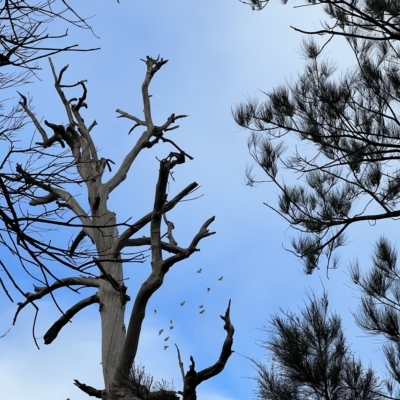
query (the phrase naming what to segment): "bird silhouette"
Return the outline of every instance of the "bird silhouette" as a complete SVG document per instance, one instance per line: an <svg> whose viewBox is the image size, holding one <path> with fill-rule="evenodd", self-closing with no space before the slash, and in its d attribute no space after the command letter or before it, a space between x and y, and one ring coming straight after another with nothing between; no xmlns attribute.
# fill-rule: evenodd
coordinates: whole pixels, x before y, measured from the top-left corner
<svg viewBox="0 0 400 400"><path fill-rule="evenodd" d="M180 304L180 306L183 306L185 303L185 301L182 301Z"/></svg>
<svg viewBox="0 0 400 400"><path fill-rule="evenodd" d="M223 276L222 276L217 280L222 281L223 280Z"/></svg>
<svg viewBox="0 0 400 400"><path fill-rule="evenodd" d="M164 329L160 329L158 335L161 335L163 333Z"/></svg>
<svg viewBox="0 0 400 400"><path fill-rule="evenodd" d="M205 306L201 305L200 304L199 308L203 308Z"/></svg>
<svg viewBox="0 0 400 400"><path fill-rule="evenodd" d="M212 288L207 287L207 291L208 293L211 289Z"/></svg>
<svg viewBox="0 0 400 400"><path fill-rule="evenodd" d="M154 311L155 315L157 312L156 308Z"/></svg>
<svg viewBox="0 0 400 400"><path fill-rule="evenodd" d="M197 269L197 273L201 273L202 272L202 268L201 267L198 271Z"/></svg>
<svg viewBox="0 0 400 400"><path fill-rule="evenodd" d="M164 340L164 341L168 341L169 337L168 335Z"/></svg>
<svg viewBox="0 0 400 400"><path fill-rule="evenodd" d="M170 326L170 330L172 330L174 327L175 326Z"/></svg>
<svg viewBox="0 0 400 400"><path fill-rule="evenodd" d="M205 312L205 309L204 309L199 312L201 314Z"/></svg>
<svg viewBox="0 0 400 400"><path fill-rule="evenodd" d="M174 322L173 320L170 320L170 321L171 326Z"/></svg>
<svg viewBox="0 0 400 400"><path fill-rule="evenodd" d="M164 350L165 350L170 346L165 345L167 346L164 346Z"/></svg>

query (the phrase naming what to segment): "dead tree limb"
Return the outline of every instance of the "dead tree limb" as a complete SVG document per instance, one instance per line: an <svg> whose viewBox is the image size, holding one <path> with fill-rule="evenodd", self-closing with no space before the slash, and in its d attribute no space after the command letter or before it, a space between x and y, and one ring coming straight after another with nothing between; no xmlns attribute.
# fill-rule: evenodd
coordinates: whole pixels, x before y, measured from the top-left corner
<svg viewBox="0 0 400 400"><path fill-rule="evenodd" d="M42 287L38 287L34 286L35 293L25 293L26 301L18 303L18 307L13 320L13 325L15 324L19 313L25 306L37 300L42 298L48 294L52 293L55 290L64 287L69 287L75 285L83 287L98 287L99 283L98 278L84 277L70 277L57 280L57 281L50 285Z"/></svg>
<svg viewBox="0 0 400 400"><path fill-rule="evenodd" d="M224 329L227 333L225 340L223 344L220 356L217 362L212 366L197 372L195 370L195 362L192 356L190 358L191 364L184 378L183 396L182 400L197 400L196 390L197 386L201 384L202 382L211 378L219 374L224 368L229 358L233 352L232 347L233 342L234 328L230 320L230 308L231 302L229 299L229 304L224 316L220 316L225 323L224 325Z"/></svg>
<svg viewBox="0 0 400 400"><path fill-rule="evenodd" d="M150 212L137 221L122 233L116 242L116 247L115 251L121 250L123 247L128 245L126 241L128 239L137 232L145 226L151 221L152 212ZM170 201L166 201L166 202L162 211L167 212L174 208L182 199L193 192L198 186L197 182L193 182L185 188L179 193Z"/></svg>
<svg viewBox="0 0 400 400"><path fill-rule="evenodd" d="M167 203L167 185L171 170L177 165L185 162L185 155L182 153L171 152L168 157L160 161L160 166L158 180L156 186L153 211L150 216L151 264L152 270L150 275L140 288L135 300L128 327L125 341L119 365L117 369L118 375L115 382L116 386L120 386L122 377L127 375L135 359L139 341L141 329L145 314L145 310L148 302L152 295L161 287L165 275L173 264L181 260L190 256L196 249L195 247L201 239L212 234L207 229L208 225L214 220L214 216L205 222L199 232L192 241L191 246L186 252L178 254L164 261L162 257L161 232L161 227L162 215L166 212L165 207ZM151 120L151 114L145 110L146 121Z"/></svg>
<svg viewBox="0 0 400 400"><path fill-rule="evenodd" d="M56 338L63 327L69 322L71 318L84 308L92 304L99 303L100 301L96 293L95 295L89 297L80 301L73 306L62 315L49 329L44 336L44 344L50 344Z"/></svg>
<svg viewBox="0 0 400 400"><path fill-rule="evenodd" d="M102 393L103 395L103 390L99 390L80 382L76 379L74 379L74 385L75 385L81 390L87 394L92 397L101 398L103 398Z"/></svg>

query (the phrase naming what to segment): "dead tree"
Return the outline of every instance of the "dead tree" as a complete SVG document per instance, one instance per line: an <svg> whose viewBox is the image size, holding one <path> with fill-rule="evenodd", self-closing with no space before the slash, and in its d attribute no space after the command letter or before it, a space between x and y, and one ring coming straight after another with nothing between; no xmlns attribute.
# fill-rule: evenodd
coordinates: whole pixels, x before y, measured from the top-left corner
<svg viewBox="0 0 400 400"><path fill-rule="evenodd" d="M172 170L192 158L165 134L177 128L176 121L187 116L171 114L161 126L154 123L150 105L149 86L154 75L168 61L161 58L143 60L147 68L142 90L144 115L141 119L125 111L117 110L118 116L135 122L129 133L137 127L143 127L144 131L111 178L103 182L105 169L111 170L113 161L100 157L91 136L92 129L97 125L95 120L88 126L81 115L86 107L87 88L84 80L68 86L62 82L67 66L58 75L50 59L56 90L66 113L68 122L65 126L46 119L42 125L32 111L27 98L21 93L20 107L32 121L41 139L27 149L18 149L18 158L25 157L25 161L0 174L0 183L8 209L0 208L0 214L5 230L11 239L6 244L27 271L32 274L32 266L36 266L40 276L34 277L42 283L34 288L34 293L25 293L13 277L7 265L2 264L4 271L16 289L25 297L18 305L14 322L22 309L31 304L38 310L37 301L49 294L56 302L55 292L61 288L68 288L78 293L89 288L91 294L70 307L48 330L44 336L44 344L50 344L70 320L85 307L96 304L100 312L102 335L102 361L104 388L97 389L76 380L75 385L91 396L111 400L131 400L137 398L131 389L129 378L138 348L139 338L149 299L162 285L168 271L177 263L189 257L197 251L200 240L216 233L208 230L214 216L204 222L186 247L179 246L173 238L171 226L166 216L180 201L192 193L199 186L195 181L184 188L171 199L167 199L167 186ZM108 208L107 202L111 193L125 180L132 165L141 151L162 142L168 143L172 150L160 160L153 207L149 206L149 212L134 222L117 220L116 214ZM180 359L184 384L181 393L186 400L196 399L196 387L203 381L221 372L232 352L234 329L230 321L230 304L222 319L227 333L219 359L214 365L196 373L193 357L186 376ZM125 329L125 307L130 298L124 280L124 267L127 263L143 261L145 254L128 250L143 246L150 247L151 267L150 273L138 291L128 323ZM66 244L56 240L43 240L44 231L60 227L76 232L75 239ZM78 202L75 190L79 191L81 187L85 187L87 202ZM81 89L80 97L68 99L64 90L76 90ZM56 277L60 267L71 270L71 277ZM150 236L136 235L146 226L150 226ZM10 160L17 150L12 147L6 159ZM162 234L163 222L166 226L166 233ZM7 292L7 287L2 280L1 284Z"/></svg>

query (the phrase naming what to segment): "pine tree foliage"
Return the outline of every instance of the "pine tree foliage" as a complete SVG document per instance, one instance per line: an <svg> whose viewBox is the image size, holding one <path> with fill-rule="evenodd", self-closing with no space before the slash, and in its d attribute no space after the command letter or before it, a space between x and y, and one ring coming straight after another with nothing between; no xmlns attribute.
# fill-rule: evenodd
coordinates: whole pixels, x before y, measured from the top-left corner
<svg viewBox="0 0 400 400"><path fill-rule="evenodd" d="M400 271L397 264L397 252L393 245L385 238L381 237L376 244L374 250L372 267L368 272L363 272L358 262L353 263L350 270L352 280L360 289L363 294L358 312L354 314L357 324L365 331L374 335L383 335L387 340L383 347L383 352L387 361L386 365L392 377L395 382L400 382L400 280Z"/></svg>
<svg viewBox="0 0 400 400"><path fill-rule="evenodd" d="M360 361L355 358L346 341L342 328L340 317L329 312L328 307L329 303L325 292L320 299L309 295L309 302L301 309L299 315L289 311L272 317L267 339L261 345L267 350L268 366L256 361L258 375L256 379L258 384L257 397L262 400L346 400L375 400L387 398L382 389L382 383L371 367L365 368Z"/></svg>
<svg viewBox="0 0 400 400"><path fill-rule="evenodd" d="M332 252L344 244L346 230L353 224L360 221L372 221L400 217L400 172L398 161L400 146L400 124L398 113L400 89L399 46L399 21L400 9L396 1L347 1L322 1L314 4L324 4L324 10L334 23L320 31L306 33L330 34L330 39L336 35L344 36L355 57L355 66L340 75L331 61L323 57L324 46L317 43L312 37L303 41L303 52L307 60L304 71L294 83L281 85L266 93L266 99L246 101L234 110L234 118L239 125L250 130L249 149L256 162L280 190L278 206L273 208L287 220L301 234L292 242L295 253L304 260L305 272L310 275L325 255L329 268L336 268L338 260ZM280 175L282 167L291 170L302 183L291 184ZM257 183L250 167L247 172L249 184Z"/></svg>
<svg viewBox="0 0 400 400"><path fill-rule="evenodd" d="M311 274L321 263L321 258L326 257L328 268L336 268L338 261L336 249L345 244L348 228L358 222L397 219L400 215L400 168L399 164L400 138L399 104L400 98L399 39L400 3L392 0L334 1L309 1L308 5L322 5L329 19L322 23L322 29L310 32L295 28L299 32L311 35L324 35L329 39L322 45L311 36L303 41L303 50L306 60L305 69L293 83L281 85L266 93L266 98L262 101L255 99L242 103L234 112L235 121L241 126L250 130L249 149L255 161L280 191L277 206L268 205L282 216L299 234L292 242L294 252L303 259L306 274ZM372 267L367 273L356 260L350 270L352 280L360 289L362 296L360 308L355 315L357 324L368 333L384 336L386 340L383 350L393 382L386 382L387 393L393 396L395 384L400 382L400 273L397 263L397 251L387 238L380 237L373 250ZM351 68L339 74L333 62L323 56L325 46L336 36L343 37L352 51L355 63ZM281 388L286 391L280 398L297 398L297 394L289 383ZM247 169L249 185L257 183L251 167ZM287 170L293 172L294 179L288 179ZM278 376L270 374L272 383Z"/></svg>

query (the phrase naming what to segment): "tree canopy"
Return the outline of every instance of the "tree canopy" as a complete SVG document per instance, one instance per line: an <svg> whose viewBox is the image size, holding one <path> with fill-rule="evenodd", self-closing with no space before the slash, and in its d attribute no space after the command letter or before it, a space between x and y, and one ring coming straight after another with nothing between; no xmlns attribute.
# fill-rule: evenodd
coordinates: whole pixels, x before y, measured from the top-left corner
<svg viewBox="0 0 400 400"><path fill-rule="evenodd" d="M260 362L256 362L258 373L256 380L258 385L256 392L258 398L264 400L336 400L350 399L357 400L380 400L387 397L383 391L383 384L371 367L365 368L352 352L344 336L340 315L329 313L329 300L325 291L320 299L313 294L308 296L308 303L301 309L298 315L290 311L272 316L269 327L264 330L268 336L266 340L262 340L261 346L267 350L266 357L268 361L267 365Z"/></svg>
<svg viewBox="0 0 400 400"><path fill-rule="evenodd" d="M244 102L234 110L235 121L241 126L251 131L248 145L253 158L279 190L278 206L267 204L285 219L298 234L292 240L293 252L303 260L305 273L310 274L321 266L324 256L327 268L337 268L339 259L337 249L345 244L348 227L363 221L397 220L400 215L400 168L398 163L400 146L400 122L398 115L400 96L399 41L399 27L400 9L397 1L315 1L309 5L322 5L328 19L318 31L295 30L312 36L303 41L302 52L306 60L305 69L293 83L282 84L267 92L264 100L252 99ZM399 384L399 335L400 318L399 273L395 246L385 236L377 239L372 258L373 264L369 271L359 265L358 261L353 262L350 269L350 277L362 293L361 306L355 315L357 324L368 333L382 335L388 340L383 349L391 377ZM354 57L354 65L339 75L333 62L325 57L324 52L331 40L344 38ZM250 167L247 171L248 184L252 185L258 182ZM315 35L329 36L324 42L317 41ZM252 2L254 7L260 9L264 2ZM296 179L291 179L283 170L289 170Z"/></svg>
<svg viewBox="0 0 400 400"><path fill-rule="evenodd" d="M348 2L323 1L315 3L324 5L324 10L335 22L331 25L324 24L324 29L309 33L330 35L328 42L336 35L344 36L355 57L355 66L339 76L332 62L324 57L323 50L327 43L319 44L313 37L303 42L303 53L307 61L304 71L294 83L280 85L266 94L266 100L252 99L243 103L233 111L236 122L252 132L249 142L249 149L255 160L280 190L278 207L272 207L289 222L292 227L300 232L300 236L292 241L294 252L304 260L305 272L309 274L319 265L322 256L326 256L328 267L335 268L338 260L332 252L344 244L346 229L358 221L376 221L400 216L399 202L400 196L400 170L397 163L400 141L400 126L396 110L399 102L400 73L397 61L399 48L397 36L399 12L393 1ZM281 168L287 168L301 178L301 184L286 184L280 174ZM247 176L249 184L255 184L254 176L249 169ZM285 156L285 152L293 144L290 156ZM306 146L308 142L313 145L313 152ZM293 134L295 139L288 141L288 134Z"/></svg>

